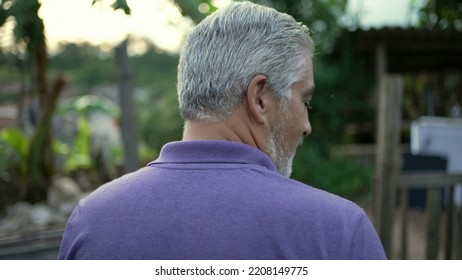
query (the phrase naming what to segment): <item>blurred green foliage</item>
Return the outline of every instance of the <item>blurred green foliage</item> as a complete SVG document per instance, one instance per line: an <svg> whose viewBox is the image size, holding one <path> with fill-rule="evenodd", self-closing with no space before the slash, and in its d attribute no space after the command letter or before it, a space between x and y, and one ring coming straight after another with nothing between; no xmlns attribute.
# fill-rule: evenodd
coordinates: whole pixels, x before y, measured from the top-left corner
<svg viewBox="0 0 462 280"><path fill-rule="evenodd" d="M411 0L411 9L418 11L418 25L421 27L430 29L435 28L439 28L444 29L449 28L457 30L462 32L462 2L459 0L425 0L424 2L416 0Z"/></svg>
<svg viewBox="0 0 462 280"><path fill-rule="evenodd" d="M294 161L294 166L292 178L302 181L317 188L357 201L364 201L370 198L372 188L373 168L361 165L355 161L345 158L330 158L325 143L319 143L308 138L305 143L298 151Z"/></svg>
<svg viewBox="0 0 462 280"><path fill-rule="evenodd" d="M133 82L136 88L135 108L137 112L138 128L140 136L140 155L144 163L154 159L162 146L167 142L181 139L182 127L182 122L179 112L176 93L176 69L179 58L177 54L172 54L158 50L154 45L144 38L131 38L142 41L148 46L146 53L130 56L130 63L133 73ZM105 52L96 46L85 43L79 44L72 43L61 45L59 49L50 59L51 71L65 71L70 81L74 84L80 85L83 93L87 93L93 88L102 84L110 84L115 82L115 67L111 52ZM152 152L151 158L148 158L148 152Z"/></svg>
<svg viewBox="0 0 462 280"><path fill-rule="evenodd" d="M329 153L333 144L370 143L374 141L372 131L364 134L348 134L345 129L349 125L359 125L363 123L370 123L373 128L375 117L373 107L367 101L373 87L373 78L361 66L361 60L355 59L349 54L344 54L341 58L335 59L329 57L315 58L315 78L316 90L311 103L313 109L308 113L312 127L312 134L304 140L304 144L300 147L294 160L293 178L344 197L357 200L362 199L371 189L373 170L368 167L360 165L353 160L332 158Z"/></svg>
<svg viewBox="0 0 462 280"><path fill-rule="evenodd" d="M325 54L331 51L335 42L341 31L343 22L348 21L347 17L352 17L345 13L348 1L346 0L253 0L252 2L272 7L282 12L292 15L298 22L302 22L310 28L312 37L316 44L320 53Z"/></svg>
<svg viewBox="0 0 462 280"><path fill-rule="evenodd" d="M8 129L5 129L0 132L0 158L3 158L0 162L0 178L5 181L12 181L17 182L24 174L26 166L25 167L28 152L30 147L29 137L21 130L17 128L12 128Z"/></svg>
<svg viewBox="0 0 462 280"><path fill-rule="evenodd" d="M29 147L27 157L25 171L21 178L21 193L29 202L36 202L44 200L54 172L52 146L52 136L50 131L52 118L59 94L64 85L64 81L60 74L50 83L48 75L48 57L44 24L39 14L41 3L37 0L25 0L19 1L5 0L0 2L0 28L8 23L13 35L7 34L6 42L12 42L7 52L14 53L17 70L20 76L21 90L17 93L19 102L17 108L21 107L26 96L37 101L39 112L36 119L37 123L30 141L34 144Z"/></svg>
<svg viewBox="0 0 462 280"><path fill-rule="evenodd" d="M177 54L170 54L156 50L152 45L145 54L134 56L130 58L134 76L134 85L144 85L143 90L137 95L136 104L139 134L141 137L142 147L150 147L155 154L151 155L150 159L146 158L146 154L141 156L144 162L155 159L161 148L166 143L172 141L177 141L181 139L183 123L179 113L176 91L176 78L177 64L179 58Z"/></svg>
<svg viewBox="0 0 462 280"><path fill-rule="evenodd" d="M18 43L23 43L27 44L29 49L36 47L36 45L43 41L45 37L43 32L44 30L44 24L38 14L41 4L38 0L24 0L20 1L8 0L2 0L0 3L0 27L10 18L14 18L15 22L13 32L15 41Z"/></svg>
<svg viewBox="0 0 462 280"><path fill-rule="evenodd" d="M314 58L316 90L312 103L313 109L310 114L313 130L312 135L305 140L305 144L300 148L294 162L293 178L352 199L370 190L371 171L364 168L351 161L330 159L329 151L332 144L349 143L358 140L345 136L345 128L349 123L373 119L373 111L366 101L371 89L371 79L367 72L362 70L360 61L347 52L334 58L329 56L336 39L340 33L342 20L347 1L312 0L268 1L261 0L256 2L274 7L279 10L293 15L297 20L305 23L312 31L312 35L317 45L317 52ZM143 162L155 159L160 149L165 143L181 139L183 124L179 114L176 92L176 70L178 55L159 51L152 43L142 38L131 38L131 40L141 40L149 46L145 54L131 55L130 60L134 84L137 89L136 105L140 144ZM115 82L115 67L113 59L113 53L87 43L70 43L61 45L56 53L50 56L49 62L51 74L64 72L71 83L81 86L81 94L88 94L92 88L102 84L110 84ZM190 7L181 1L175 1L186 16ZM200 3L208 3L212 12L214 8L210 1L196 1L196 6ZM195 15L196 22L205 15ZM75 159L79 158L78 153L74 150ZM71 151L62 148L61 151Z"/></svg>
<svg viewBox="0 0 462 280"><path fill-rule="evenodd" d="M0 212L2 212L3 208L10 203L13 203L20 200L23 190L20 180L23 178L26 171L26 160L30 145L29 137L21 130L16 128L12 128L10 129L5 129L0 132L0 208Z"/></svg>
<svg viewBox="0 0 462 280"><path fill-rule="evenodd" d="M97 46L92 45L88 43L83 43L79 44L73 43L60 45L57 52L51 56L49 62L51 74L62 72L66 73L71 83L75 83L82 87L83 92L87 90L103 83L108 83L113 82L115 78L114 67L114 63L111 54L103 51Z"/></svg>
<svg viewBox="0 0 462 280"><path fill-rule="evenodd" d="M131 14L131 10L129 6L128 5L126 0L114 0L111 6L112 9L115 10L122 10L126 15L130 15ZM92 3L92 5L102 2L101 0L93 0Z"/></svg>
<svg viewBox="0 0 462 280"><path fill-rule="evenodd" d="M70 148L66 150L61 150L66 152L62 155L65 157L64 172L69 173L78 169L90 169L92 166L90 151L91 139L91 124L86 116L80 115L78 119L78 132L74 141Z"/></svg>

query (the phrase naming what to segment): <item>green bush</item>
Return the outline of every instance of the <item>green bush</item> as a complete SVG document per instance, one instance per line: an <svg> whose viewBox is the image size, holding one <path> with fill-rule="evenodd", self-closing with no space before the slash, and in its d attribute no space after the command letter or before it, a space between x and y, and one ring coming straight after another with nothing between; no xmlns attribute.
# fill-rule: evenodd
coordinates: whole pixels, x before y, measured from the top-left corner
<svg viewBox="0 0 462 280"><path fill-rule="evenodd" d="M8 128L0 131L0 212L6 205L19 201L24 191L21 187L22 185L21 179L25 176L27 154L28 154L30 146L30 140L28 136L19 129L15 128Z"/></svg>
<svg viewBox="0 0 462 280"><path fill-rule="evenodd" d="M370 195L373 170L359 164L353 160L345 159L330 159L327 152L323 153L324 149L317 144L307 142L304 146L300 148L294 160L293 178L318 188L358 202Z"/></svg>
<svg viewBox="0 0 462 280"><path fill-rule="evenodd" d="M29 151L30 145L30 139L24 132L17 128L8 128L0 131L0 156L2 159L0 162L0 179L7 181L11 181L17 183L18 178L21 178L26 167L26 161L27 155Z"/></svg>

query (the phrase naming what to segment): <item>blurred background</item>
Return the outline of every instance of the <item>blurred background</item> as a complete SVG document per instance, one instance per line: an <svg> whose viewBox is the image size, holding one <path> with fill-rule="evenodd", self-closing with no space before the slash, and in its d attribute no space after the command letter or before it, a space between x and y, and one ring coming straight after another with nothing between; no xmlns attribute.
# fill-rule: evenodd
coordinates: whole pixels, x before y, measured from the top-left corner
<svg viewBox="0 0 462 280"><path fill-rule="evenodd" d="M164 143L181 139L183 123L179 115L176 93L176 68L181 45L188 32L207 15L231 1L227 0L65 0L0 0L0 259L55 259L66 221L77 201L104 183L139 168L156 159ZM462 112L462 1L454 0L254 0L288 14L310 27L317 49L314 59L316 89L310 114L313 131L299 150L294 163L293 178L352 200L361 205L373 220L390 258L401 259L443 259L462 258L461 195L456 186L462 182ZM441 177L405 177L405 170L424 170L428 172L440 171ZM430 186L434 194L427 192Z"/></svg>

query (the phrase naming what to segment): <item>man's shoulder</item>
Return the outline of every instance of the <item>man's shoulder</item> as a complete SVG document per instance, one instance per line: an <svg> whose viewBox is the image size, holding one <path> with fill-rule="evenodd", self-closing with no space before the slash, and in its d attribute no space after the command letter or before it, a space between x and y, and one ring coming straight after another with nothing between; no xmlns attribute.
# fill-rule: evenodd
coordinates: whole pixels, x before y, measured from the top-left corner
<svg viewBox="0 0 462 280"><path fill-rule="evenodd" d="M288 179L286 184L287 188L286 193L294 203L298 203L303 207L309 207L311 211L319 211L327 215L331 214L343 216L346 214L350 216L356 214L362 215L364 213L363 209L353 202L340 196L304 183L292 179Z"/></svg>
<svg viewBox="0 0 462 280"><path fill-rule="evenodd" d="M126 174L111 181L105 183L93 191L87 196L80 201L80 206L100 206L107 202L110 204L114 204L114 201L118 200L119 198L123 198L128 201L130 200L130 193L137 193L133 191L135 190L139 191L149 180L150 179L146 171L148 171L146 167L145 167L132 172Z"/></svg>
<svg viewBox="0 0 462 280"><path fill-rule="evenodd" d="M203 171L207 176L178 178L177 171L170 174L168 170L161 173L156 168L146 167L116 179L101 186L80 203L80 207L88 207L100 210L113 207L120 208L121 204L139 204L147 197L154 197L160 193L166 197L171 197L168 195L182 196L186 199L194 194L201 193L204 201L208 199L220 200L224 197L232 198L243 203L253 204L256 210L258 207L290 212L300 216L306 213L322 213L328 217L350 220L364 214L363 210L353 202L339 196L298 181L287 178L274 171L258 166L248 166L247 168L231 169L214 172L217 170ZM211 191L216 195L211 195Z"/></svg>
<svg viewBox="0 0 462 280"><path fill-rule="evenodd" d="M330 219L354 222L365 215L363 209L355 203L347 199L326 191L293 179L287 178L274 172L267 172L266 170L262 176L257 176L246 178L246 184L257 191L260 198L255 201L256 203L260 202L272 208L274 207L281 211L286 211L298 215L306 215L308 212L311 215L318 214Z"/></svg>

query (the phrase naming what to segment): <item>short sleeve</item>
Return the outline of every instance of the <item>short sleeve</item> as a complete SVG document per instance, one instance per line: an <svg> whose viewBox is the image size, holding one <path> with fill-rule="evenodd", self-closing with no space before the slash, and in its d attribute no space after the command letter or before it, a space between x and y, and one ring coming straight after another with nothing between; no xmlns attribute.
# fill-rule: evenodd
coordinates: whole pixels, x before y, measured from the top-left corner
<svg viewBox="0 0 462 280"><path fill-rule="evenodd" d="M350 259L363 260L383 260L387 259L384 249L376 231L371 222L364 212L359 218L356 225L350 252Z"/></svg>

